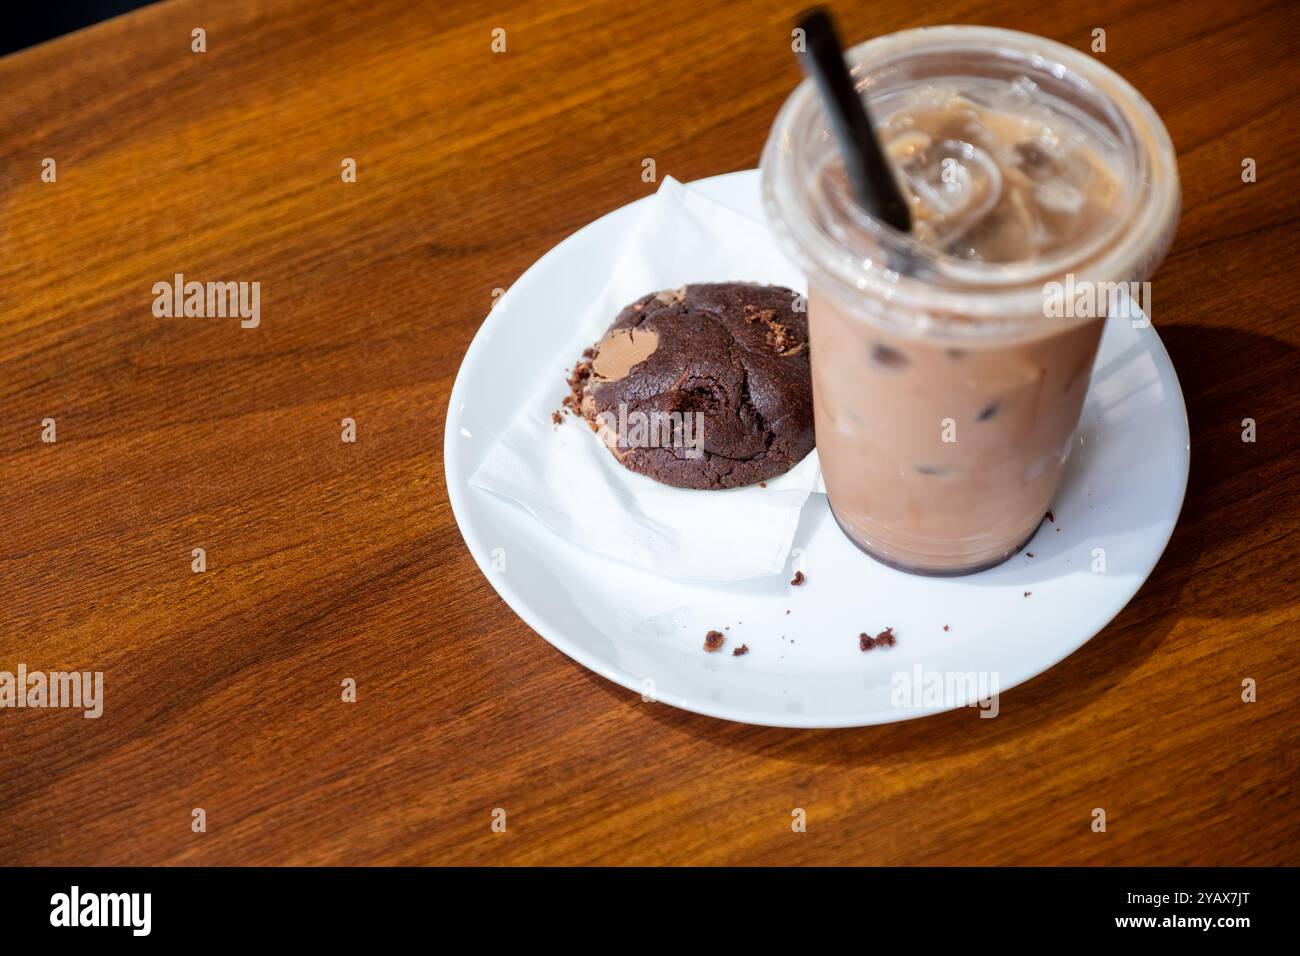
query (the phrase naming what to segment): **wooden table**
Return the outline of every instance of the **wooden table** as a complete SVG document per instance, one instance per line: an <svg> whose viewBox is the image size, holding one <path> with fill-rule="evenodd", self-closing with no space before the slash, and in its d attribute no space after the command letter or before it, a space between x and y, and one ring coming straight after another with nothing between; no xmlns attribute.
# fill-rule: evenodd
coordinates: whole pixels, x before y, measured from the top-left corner
<svg viewBox="0 0 1300 956"><path fill-rule="evenodd" d="M472 564L447 503L440 447L453 375L493 296L566 234L656 187L641 180L643 157L682 181L753 166L774 113L799 76L789 48L791 3L444 4L181 1L157 5L0 61L0 670L100 670L106 675L103 718L57 709L0 711L0 863L155 864L697 863L702 864L1300 863L1297 475L1297 82L1298 25L1295 4L1013 2L837 4L846 38L948 21L1017 27L1087 50L1094 27L1108 31L1104 61L1127 76L1162 113L1180 154L1185 209L1176 244L1156 279L1156 322L1178 369L1190 409L1194 468L1181 522L1153 577L1116 621L1066 662L1005 696L996 721L968 711L860 731L798 732L734 725L649 703L574 664L519 622ZM261 320L154 317L154 282L187 278L261 282ZM791 832L791 808L806 808L807 833ZM1242 183L1242 158L1257 160L1258 183ZM493 808L508 810L506 833L492 832ZM206 29L206 53L191 51L193 28ZM1258 441L1242 442L1242 419L1256 420ZM1108 812L1106 833L1091 830L1093 808ZM341 441L342 419L356 420L356 443ZM356 703L341 701L344 678L357 681ZM1244 679L1257 681L1258 702L1242 702ZM56 182L42 182L42 159L55 159ZM491 51L495 28L506 30L506 53ZM193 548L205 548L206 572L193 572Z"/></svg>

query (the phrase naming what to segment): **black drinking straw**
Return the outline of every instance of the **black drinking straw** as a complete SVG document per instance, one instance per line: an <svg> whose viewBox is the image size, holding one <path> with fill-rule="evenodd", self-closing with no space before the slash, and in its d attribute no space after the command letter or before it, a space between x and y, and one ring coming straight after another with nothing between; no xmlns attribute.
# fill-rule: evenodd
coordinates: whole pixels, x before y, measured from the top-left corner
<svg viewBox="0 0 1300 956"><path fill-rule="evenodd" d="M859 205L871 215L904 233L912 231L910 211L875 134L865 103L857 93L829 14L823 8L813 8L800 17L798 25L804 32L807 50L800 59L802 67L817 85L845 161L845 167Z"/></svg>

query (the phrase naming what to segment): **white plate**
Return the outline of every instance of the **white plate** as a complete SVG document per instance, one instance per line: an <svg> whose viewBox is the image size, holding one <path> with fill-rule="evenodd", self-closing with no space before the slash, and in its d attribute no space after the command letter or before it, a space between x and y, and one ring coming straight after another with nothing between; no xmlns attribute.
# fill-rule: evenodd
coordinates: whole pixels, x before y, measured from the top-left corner
<svg viewBox="0 0 1300 956"><path fill-rule="evenodd" d="M1044 524L1025 551L997 568L963 578L916 577L881 566L854 548L830 518L823 495L813 494L802 516L792 560L808 577L803 587L789 587L787 576L723 585L674 581L594 555L550 533L518 506L467 484L471 475L541 379L571 365L574 357L556 353L570 332L536 320L565 311L534 308L538 302L572 301L575 309L598 294L636 218L638 200L583 228L543 256L500 298L471 343L452 390L445 433L446 480L453 511L471 553L488 580L519 617L554 646L596 673L654 700L716 717L778 727L837 727L887 723L951 709L1030 679L1063 659L1101 630L1137 592L1167 545L1181 507L1188 475L1189 434L1183 397L1169 357L1154 330L1115 320L1106 329L1064 486L1054 505L1055 524ZM692 187L762 221L756 170L699 180ZM857 635L890 627L898 637L895 647L860 652ZM719 654L702 652L704 633L726 627L727 645ZM636 595L635 605L663 608L657 617L628 616L626 595ZM736 658L730 650L742 642L751 652Z"/></svg>

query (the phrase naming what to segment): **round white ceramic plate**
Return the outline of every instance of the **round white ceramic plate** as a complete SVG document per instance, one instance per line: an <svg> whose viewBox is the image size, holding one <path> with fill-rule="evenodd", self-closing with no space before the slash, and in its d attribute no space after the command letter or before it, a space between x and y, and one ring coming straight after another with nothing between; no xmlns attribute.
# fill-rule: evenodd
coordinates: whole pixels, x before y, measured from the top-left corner
<svg viewBox="0 0 1300 956"><path fill-rule="evenodd" d="M533 265L493 307L467 352L452 391L445 433L446 480L454 514L475 561L502 598L535 632L582 665L652 700L725 719L775 726L836 727L885 723L967 706L1028 680L1065 658L1102 629L1139 590L1169 541L1184 497L1189 464L1189 435L1184 402L1174 369L1154 329L1112 320L1104 334L1068 475L1053 508L1055 523L1045 522L1024 552L995 569L963 578L923 578L889 569L859 552L839 531L821 494L811 495L795 538L791 562L805 572L806 584L791 588L788 575L721 585L670 580L593 554L552 534L514 503L468 485L471 474L543 378L573 363L555 351L571 334L558 324L599 293L634 223L639 200L609 214L567 238ZM699 181L691 187L762 221L757 171L744 171ZM862 653L857 635L889 628L898 636L895 646ZM704 633L726 627L727 645L720 654L702 652ZM629 615L628 603L662 613ZM737 658L730 650L743 642L750 652Z"/></svg>

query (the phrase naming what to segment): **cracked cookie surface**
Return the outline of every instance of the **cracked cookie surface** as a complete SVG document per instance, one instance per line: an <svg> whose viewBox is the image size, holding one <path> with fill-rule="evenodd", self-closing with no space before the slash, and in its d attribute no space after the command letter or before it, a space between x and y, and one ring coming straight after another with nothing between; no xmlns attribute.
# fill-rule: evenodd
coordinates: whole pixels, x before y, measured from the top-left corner
<svg viewBox="0 0 1300 956"><path fill-rule="evenodd" d="M746 283L709 283L648 294L623 309L591 355L581 381L580 412L623 466L672 486L700 489L723 489L750 484L784 473L814 448L814 434L806 313L795 309L801 300L790 289Z"/></svg>

